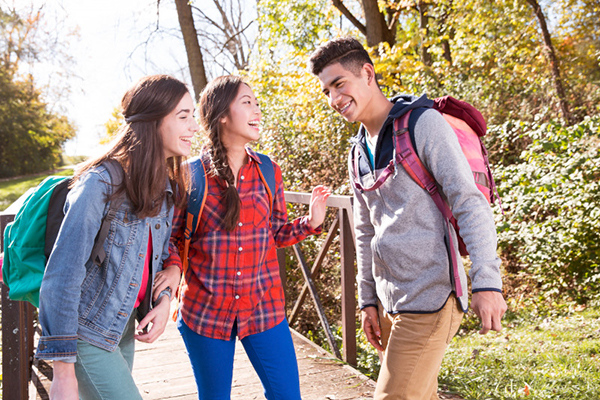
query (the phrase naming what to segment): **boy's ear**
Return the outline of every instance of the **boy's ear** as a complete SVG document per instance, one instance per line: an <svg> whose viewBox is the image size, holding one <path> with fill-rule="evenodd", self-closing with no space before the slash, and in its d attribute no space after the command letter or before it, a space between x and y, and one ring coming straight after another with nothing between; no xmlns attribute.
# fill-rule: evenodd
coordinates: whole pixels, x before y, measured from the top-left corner
<svg viewBox="0 0 600 400"><path fill-rule="evenodd" d="M367 79L367 82L369 85L376 82L375 77L375 73L373 65L369 64L370 63L365 63L363 66L363 72L364 72Z"/></svg>

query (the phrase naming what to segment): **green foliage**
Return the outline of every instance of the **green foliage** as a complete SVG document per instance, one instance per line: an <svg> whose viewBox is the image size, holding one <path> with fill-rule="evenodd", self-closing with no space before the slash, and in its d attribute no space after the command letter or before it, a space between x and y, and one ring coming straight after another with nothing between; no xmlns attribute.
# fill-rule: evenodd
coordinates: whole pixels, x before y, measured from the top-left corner
<svg viewBox="0 0 600 400"><path fill-rule="evenodd" d="M499 190L506 214L499 225L499 246L510 278L528 285L527 290L539 293L555 301L571 298L583 303L600 296L600 117L594 117L568 128L552 122L539 125L531 125L527 130L531 142L520 156L521 163L497 167L496 176L501 179Z"/></svg>
<svg viewBox="0 0 600 400"><path fill-rule="evenodd" d="M428 28L425 33L420 27L417 9L403 10L397 34L397 44L391 48L385 43L371 50L386 93L426 93L431 96L449 94L472 103L482 110L489 123L500 124L512 119L530 121L535 117L546 121L558 115L558 105L551 78L551 69L544 54L544 46L537 21L530 5L524 1L502 0L492 2L483 0L438 0L427 7ZM543 6L560 17L552 33L562 75L565 80L568 99L576 117L580 120L590 113L596 113L600 102L600 69L597 31L597 1L564 1L566 7L554 6L541 2ZM422 58L422 52L425 47L433 62L427 65ZM447 59L443 45L448 44L451 61Z"/></svg>
<svg viewBox="0 0 600 400"><path fill-rule="evenodd" d="M35 25L28 25L14 12L6 13L0 9L0 144L0 178L33 173L54 168L61 163L62 143L75 136L75 129L66 117L50 111L50 107L43 99L42 93L35 85L31 76L18 76L18 61L25 56L34 57L36 49L26 46L25 36L35 29ZM31 24L38 20L26 21Z"/></svg>
<svg viewBox="0 0 600 400"><path fill-rule="evenodd" d="M116 136L117 132L120 127L124 122L124 118L119 108L115 107L112 112L109 120L104 123L105 131L105 135L101 139L100 143L105 144L109 142Z"/></svg>
<svg viewBox="0 0 600 400"><path fill-rule="evenodd" d="M325 184L332 187L335 193L348 193L346 162L349 141L356 128L345 122L331 110L321 92L318 80L307 71L306 66L310 53L319 42L328 37L333 29L327 12L328 6L324 1L310 0L287 2L274 1L259 2L259 19L260 31L258 43L258 56L254 58L248 76L263 110L263 128L259 147L270 154L282 167L287 190L297 190L310 191L316 184Z"/></svg>
<svg viewBox="0 0 600 400"><path fill-rule="evenodd" d="M33 173L54 168L61 163L62 144L75 135L74 129L66 117L54 114L47 110L47 105L41 100L40 93L30 80L23 81L15 80L7 74L5 69L0 64L0 142L4 144L0 149L0 178Z"/></svg>

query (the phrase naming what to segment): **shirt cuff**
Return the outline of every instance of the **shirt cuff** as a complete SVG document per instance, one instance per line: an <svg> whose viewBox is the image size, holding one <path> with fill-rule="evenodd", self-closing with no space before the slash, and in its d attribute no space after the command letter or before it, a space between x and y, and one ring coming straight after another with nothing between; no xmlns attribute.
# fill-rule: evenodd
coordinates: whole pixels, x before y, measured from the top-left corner
<svg viewBox="0 0 600 400"><path fill-rule="evenodd" d="M181 272L183 269L183 265L181 260L178 254L171 254L164 260L163 265L163 269L174 265L178 267Z"/></svg>
<svg viewBox="0 0 600 400"><path fill-rule="evenodd" d="M42 336L39 341L35 357L39 359L53 360L74 363L76 362L77 348L77 336L58 336L46 337Z"/></svg>
<svg viewBox="0 0 600 400"><path fill-rule="evenodd" d="M303 216L301 222L303 229L306 235L312 235L321 234L323 230L322 225L322 224L315 229L313 229L309 222L309 217L307 216Z"/></svg>

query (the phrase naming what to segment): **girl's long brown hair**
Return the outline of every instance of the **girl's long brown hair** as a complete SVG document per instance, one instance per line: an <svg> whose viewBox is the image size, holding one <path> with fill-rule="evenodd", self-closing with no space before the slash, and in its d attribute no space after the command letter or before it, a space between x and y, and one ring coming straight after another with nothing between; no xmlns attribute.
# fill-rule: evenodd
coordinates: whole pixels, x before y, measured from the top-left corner
<svg viewBox="0 0 600 400"><path fill-rule="evenodd" d="M202 92L199 102L200 125L202 130L207 134L209 142L205 148L209 156L211 165L209 170L212 175L221 179L225 187L223 195L223 200L226 210L224 218L224 228L229 231L233 230L238 222L241 207L239 195L235 186L235 179L228 163L227 150L222 141L220 120L229 114L230 105L235 100L241 85L246 83L238 76L227 75L219 77L210 82Z"/></svg>
<svg viewBox="0 0 600 400"><path fill-rule="evenodd" d="M168 179L174 191L174 200L168 200L179 207L184 207L187 200L186 191L189 179L187 169L182 166L183 159L179 156L170 158L165 161L163 142L158 130L159 123L174 109L188 91L186 85L175 78L165 75L151 75L143 78L124 94L121 104L122 112L126 122L120 127L113 145L106 153L83 164L76 171L73 183L89 170L99 165L106 160L113 159L120 163L124 171L123 183L114 191L113 196L125 192L132 206L134 213L140 218L155 216L159 213L165 195L165 185Z"/></svg>

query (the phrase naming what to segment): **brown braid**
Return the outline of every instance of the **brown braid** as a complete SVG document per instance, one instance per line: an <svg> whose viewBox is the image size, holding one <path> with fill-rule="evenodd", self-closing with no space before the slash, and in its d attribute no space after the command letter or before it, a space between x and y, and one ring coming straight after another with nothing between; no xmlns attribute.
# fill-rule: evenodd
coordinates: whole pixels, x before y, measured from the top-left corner
<svg viewBox="0 0 600 400"><path fill-rule="evenodd" d="M239 220L241 204L239 196L235 183L235 177L228 163L227 150L222 141L220 126L220 120L228 115L230 105L237 95L240 87L244 82L240 77L228 75L217 78L208 84L203 91L199 103L201 128L208 135L209 143L206 149L210 159L210 168L209 173L223 181L223 202L226 208L224 219L224 229L230 231L234 230Z"/></svg>

